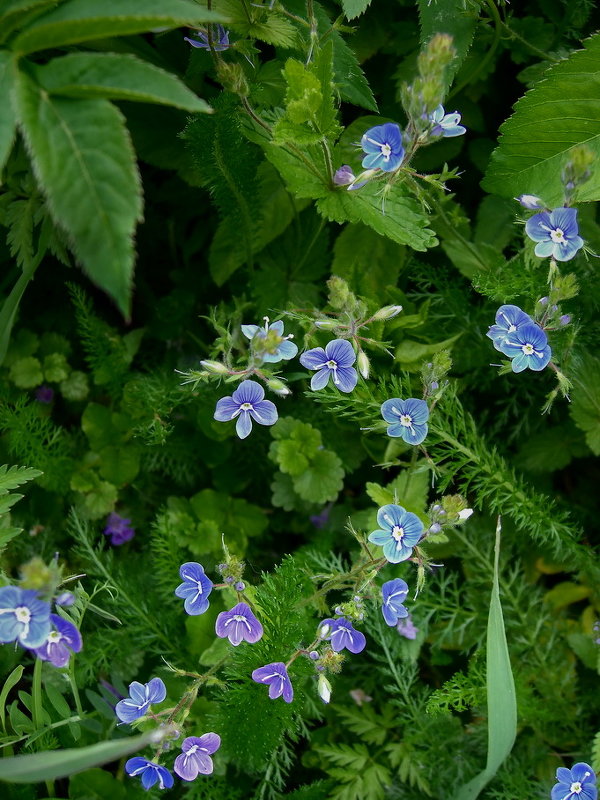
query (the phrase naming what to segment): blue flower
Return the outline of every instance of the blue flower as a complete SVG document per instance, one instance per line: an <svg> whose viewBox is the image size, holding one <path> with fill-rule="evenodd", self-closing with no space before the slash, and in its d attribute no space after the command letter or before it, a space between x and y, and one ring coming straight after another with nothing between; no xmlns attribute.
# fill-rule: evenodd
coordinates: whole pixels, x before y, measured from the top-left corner
<svg viewBox="0 0 600 800"><path fill-rule="evenodd" d="M362 160L362 168L369 169L379 168L386 172L395 171L401 164L405 153L402 143L402 134L399 126L393 122L371 128L362 136L360 146L367 155Z"/></svg>
<svg viewBox="0 0 600 800"><path fill-rule="evenodd" d="M35 654L42 660L49 661L56 667L61 668L67 666L70 658L71 651L76 653L82 650L82 637L77 627L72 623L55 614L51 614L50 619L54 629L49 633L45 642L39 647L34 649Z"/></svg>
<svg viewBox="0 0 600 800"><path fill-rule="evenodd" d="M214 35L214 27L212 30L212 51L219 52L225 50L230 46L229 41L229 33L220 23L217 27L217 36ZM200 49L211 50L207 33L199 30L196 35L199 39L184 37L185 40L195 48Z"/></svg>
<svg viewBox="0 0 600 800"><path fill-rule="evenodd" d="M336 339L329 342L324 349L319 347L305 352L300 356L300 363L308 369L317 371L311 380L311 389L316 390L324 388L332 377L334 386L343 392L348 393L352 391L358 382L358 374L352 365L356 359L356 355L352 346L347 340Z"/></svg>
<svg viewBox="0 0 600 800"><path fill-rule="evenodd" d="M269 324L269 320L265 316L265 326L261 327L257 325L242 325L241 328L244 335L249 339L254 341L257 349L264 362L273 363L294 358L299 350L296 344L288 340L294 335L283 336L284 324L281 320Z"/></svg>
<svg viewBox="0 0 600 800"><path fill-rule="evenodd" d="M121 545L133 538L135 534L135 530L131 525L131 520L127 518L122 517L115 512L111 512L108 517L106 526L103 532L106 535L111 537L111 544L117 546Z"/></svg>
<svg viewBox="0 0 600 800"><path fill-rule="evenodd" d="M282 662L274 662L254 670L251 676L253 681L267 685L269 685L269 699L275 699L282 696L286 703L292 703L294 693L292 685L288 675L286 665Z"/></svg>
<svg viewBox="0 0 600 800"><path fill-rule="evenodd" d="M344 617L336 619L329 618L322 621L319 626L318 631L318 636L322 639L331 641L331 647L335 652L339 652L344 649L356 654L362 651L366 645L366 639L363 633L356 630L353 626L352 622Z"/></svg>
<svg viewBox="0 0 600 800"><path fill-rule="evenodd" d="M534 324L532 318L518 307L514 305L503 305L497 310L495 318L497 324L491 326L485 335L493 341L495 349L501 351L501 345L516 331L527 325Z"/></svg>
<svg viewBox="0 0 600 800"><path fill-rule="evenodd" d="M198 774L211 774L213 770L213 763L210 756L218 750L221 744L221 739L219 735L213 732L209 732L200 737L191 736L184 739L181 746L182 752L174 761L174 770L181 779L188 781L194 780Z"/></svg>
<svg viewBox="0 0 600 800"><path fill-rule="evenodd" d="M370 542L383 547L383 554L390 563L399 563L409 558L413 548L419 541L423 532L423 523L414 513L406 511L403 507L395 504L388 504L381 507L378 512L377 519L380 529L373 531L368 538Z"/></svg>
<svg viewBox="0 0 600 800"><path fill-rule="evenodd" d="M544 331L537 325L533 323L524 326L513 332L496 348L513 360L511 365L513 372L518 373L528 368L534 371L542 371L550 361L552 354L551 349L547 342L547 337Z"/></svg>
<svg viewBox="0 0 600 800"><path fill-rule="evenodd" d="M126 762L125 769L128 775L140 777L144 789L148 790L158 782L160 789L169 788L173 787L174 781L173 776L166 768L160 765L141 757L133 757Z"/></svg>
<svg viewBox="0 0 600 800"><path fill-rule="evenodd" d="M398 578L385 582L382 586L382 597L383 601L382 608L382 614L387 625L391 627L397 624L398 620L407 618L409 613L402 603L405 600L408 593L408 586L404 580Z"/></svg>
<svg viewBox="0 0 600 800"><path fill-rule="evenodd" d="M30 649L41 647L46 640L51 629L50 614L50 605L38 598L38 591L31 589L24 589L14 586L6 586L0 589L0 643L7 643L16 641L24 647Z"/></svg>
<svg viewBox="0 0 600 800"><path fill-rule="evenodd" d="M432 136L454 137L462 135L466 132L466 128L459 124L462 115L457 112L446 114L443 106L439 105L429 116L430 121L435 124L431 131Z"/></svg>
<svg viewBox="0 0 600 800"><path fill-rule="evenodd" d="M590 766L584 762L578 762L570 769L562 767L557 769L556 776L558 783L552 788L551 795L551 800L597 800L596 775Z"/></svg>
<svg viewBox="0 0 600 800"><path fill-rule="evenodd" d="M262 425L272 425L276 423L278 418L277 409L273 402L264 399L264 390L257 382L249 380L241 382L232 395L220 399L217 403L214 415L215 420L223 422L234 420L237 416L236 433L240 439L246 438L252 430L252 419Z"/></svg>
<svg viewBox="0 0 600 800"><path fill-rule="evenodd" d="M583 239L578 235L577 210L573 208L560 207L549 212L544 211L534 215L526 221L525 228L528 237L536 242L535 254L540 257L552 256L556 261L567 261L573 258L579 249L583 248Z"/></svg>
<svg viewBox="0 0 600 800"><path fill-rule="evenodd" d="M263 627L246 603L242 602L236 605L228 611L220 613L217 618L215 626L216 635L221 638L228 638L232 645L237 646L244 640L250 643L255 643L263 636Z"/></svg>
<svg viewBox="0 0 600 800"><path fill-rule="evenodd" d="M175 590L175 595L180 598L184 599L184 608L187 614L192 615L199 615L205 613L209 606L209 602L208 598L213 588L213 583L205 574L203 566L196 562L186 562L180 566L179 574L183 581Z"/></svg>
<svg viewBox="0 0 600 800"><path fill-rule="evenodd" d="M387 434L391 437L399 437L409 444L418 445L426 438L428 430L427 421L429 417L429 409L426 402L420 399L410 398L403 400L399 398L392 398L381 404L381 413L385 421L391 424L387 427Z"/></svg>
<svg viewBox="0 0 600 800"><path fill-rule="evenodd" d="M130 723L144 716L148 711L152 703L161 703L166 697L166 688L164 682L159 678L153 678L146 684L142 684L134 680L129 686L129 691L130 697L122 700L117 703L114 711L121 722Z"/></svg>

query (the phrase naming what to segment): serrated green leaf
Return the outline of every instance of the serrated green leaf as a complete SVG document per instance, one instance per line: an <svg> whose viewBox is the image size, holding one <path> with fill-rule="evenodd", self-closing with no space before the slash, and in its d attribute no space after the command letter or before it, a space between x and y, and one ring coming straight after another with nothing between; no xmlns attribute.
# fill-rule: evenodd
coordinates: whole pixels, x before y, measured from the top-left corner
<svg viewBox="0 0 600 800"><path fill-rule="evenodd" d="M15 361L10 368L9 377L17 387L25 389L33 388L41 384L43 380L43 374L40 361L34 357L29 357Z"/></svg>
<svg viewBox="0 0 600 800"><path fill-rule="evenodd" d="M280 173L288 189L298 199L314 199L327 196L330 192L324 170L319 159L320 154L316 152L316 148L308 146L298 148L293 152L283 147L267 143L264 147L266 157Z"/></svg>
<svg viewBox="0 0 600 800"><path fill-rule="evenodd" d="M570 414L578 427L585 433L586 443L595 455L600 455L600 359L587 355L583 359L574 377L574 390L571 397L572 401L569 407Z"/></svg>
<svg viewBox="0 0 600 800"><path fill-rule="evenodd" d="M211 112L210 106L196 95L175 76L130 54L100 53L72 53L53 60L36 70L36 79L50 94L71 97L100 97L112 99L155 103L172 106L192 112Z"/></svg>
<svg viewBox="0 0 600 800"><path fill-rule="evenodd" d="M372 0L341 0L342 7L348 20L354 19L364 13L370 4Z"/></svg>
<svg viewBox="0 0 600 800"><path fill-rule="evenodd" d="M418 203L402 185L396 184L386 196L384 210L383 200L378 188L371 183L359 190L350 192L343 188L329 191L326 196L317 200L317 209L327 220L338 222L362 222L380 234L385 236L400 244L406 244L418 251L423 251L438 244L434 233L428 226L429 220Z"/></svg>
<svg viewBox="0 0 600 800"><path fill-rule="evenodd" d="M9 51L0 51L0 96L3 100L0 104L0 174L11 151L16 131L17 122L12 97L14 86L14 77L15 71L14 58Z"/></svg>
<svg viewBox="0 0 600 800"><path fill-rule="evenodd" d="M0 43L5 42L15 29L22 26L43 12L48 7L55 4L56 0L7 0L0 12Z"/></svg>
<svg viewBox="0 0 600 800"><path fill-rule="evenodd" d="M96 39L142 33L162 28L192 27L211 22L228 21L222 14L208 10L189 0L146 0L142 3L137 0L120 0L118 5L100 0L69 0L38 17L11 42L12 50L21 55L51 47L55 48Z"/></svg>
<svg viewBox="0 0 600 800"><path fill-rule="evenodd" d="M388 238L380 235L371 228L361 224L347 224L335 241L333 262L331 272L347 281L352 291L358 294L384 303L386 286L395 286L401 269L406 260L406 250ZM368 269L364 269L366 264L370 265Z"/></svg>
<svg viewBox="0 0 600 800"><path fill-rule="evenodd" d="M58 750L25 755L20 755L0 760L0 780L18 783L33 783L61 778L102 764L117 760L140 750L157 739L156 731L149 731L139 736L123 738L114 741L102 742L85 747Z"/></svg>
<svg viewBox="0 0 600 800"><path fill-rule="evenodd" d="M516 103L513 115L501 126L500 143L492 155L482 186L487 191L506 197L514 197L523 193L538 195L551 207L561 205L565 198L560 175L570 149L583 143L597 156L590 179L576 192L578 201L592 201L600 199L600 95L597 90L600 79L600 33L584 41L585 49L573 53L566 59L548 69L543 79Z"/></svg>
<svg viewBox="0 0 600 800"><path fill-rule="evenodd" d="M342 99L353 104L377 113L378 109L377 103L355 53L348 45L342 36L338 31L334 30L330 33L333 46L333 60L334 82Z"/></svg>
<svg viewBox="0 0 600 800"><path fill-rule="evenodd" d="M47 199L47 204L55 222L69 233L73 249L90 278L114 298L124 315L129 313L134 256L133 233L142 211L141 185L130 140L120 112L105 99L80 100L51 97L23 73L18 85L17 106L20 125L28 147L36 176Z"/></svg>
<svg viewBox="0 0 600 800"><path fill-rule="evenodd" d="M451 84L453 79L464 60L471 46L478 18L477 14L467 9L464 0L417 0L421 29L421 45L426 44L437 33L444 33L452 36L456 56L447 69L445 75L447 87Z"/></svg>

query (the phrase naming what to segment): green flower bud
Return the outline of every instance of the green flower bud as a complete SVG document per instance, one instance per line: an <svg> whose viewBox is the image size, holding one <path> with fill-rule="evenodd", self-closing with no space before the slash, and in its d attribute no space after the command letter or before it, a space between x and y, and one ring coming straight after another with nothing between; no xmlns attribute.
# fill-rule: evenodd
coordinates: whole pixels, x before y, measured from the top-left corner
<svg viewBox="0 0 600 800"><path fill-rule="evenodd" d="M373 316L372 319L375 321L387 320L391 319L401 313L404 308L400 305L391 305L380 308Z"/></svg>
<svg viewBox="0 0 600 800"><path fill-rule="evenodd" d="M370 371L370 363L369 359L365 353L361 350L358 355L357 363L358 369L361 375L365 380L368 379Z"/></svg>
<svg viewBox="0 0 600 800"><path fill-rule="evenodd" d="M284 397L290 395L291 391L285 383L285 382L277 378L272 378L267 381L267 386L270 390L274 392L279 396Z"/></svg>
<svg viewBox="0 0 600 800"><path fill-rule="evenodd" d="M210 373L218 374L222 374L224 375L229 373L228 368L220 362L208 360L201 360L200 363L204 370Z"/></svg>
<svg viewBox="0 0 600 800"><path fill-rule="evenodd" d="M324 330L333 330L338 324L337 320L329 319L323 319L321 320L315 320L314 325L318 328Z"/></svg>

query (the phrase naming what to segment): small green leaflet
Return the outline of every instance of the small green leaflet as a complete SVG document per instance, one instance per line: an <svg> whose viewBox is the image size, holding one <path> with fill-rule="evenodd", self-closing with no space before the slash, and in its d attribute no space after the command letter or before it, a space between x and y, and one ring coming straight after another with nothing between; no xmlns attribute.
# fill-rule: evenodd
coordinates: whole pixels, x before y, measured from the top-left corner
<svg viewBox="0 0 600 800"><path fill-rule="evenodd" d="M21 72L16 97L19 123L30 153L36 177L46 197L54 222L68 232L73 244L73 250L91 279L114 298L123 314L128 316L134 261L133 233L142 213L141 187L131 142L120 112L105 99L75 99L51 97Z"/></svg>
<svg viewBox="0 0 600 800"><path fill-rule="evenodd" d="M156 103L173 106L192 112L206 112L211 110L207 103L199 98L175 76L132 55L109 53L82 53L69 54L55 59L36 70L37 81L51 94L69 97L100 97L111 99Z"/></svg>
<svg viewBox="0 0 600 800"><path fill-rule="evenodd" d="M345 14L348 20L354 19L364 13L370 4L372 0L340 0Z"/></svg>
<svg viewBox="0 0 600 800"><path fill-rule="evenodd" d="M208 10L189 0L139 0L120 0L116 5L105 0L69 0L41 15L19 34L11 45L14 51L21 55L48 48L50 42L54 48L96 39L141 33L161 28L192 27L205 23L228 21L222 14Z"/></svg>
<svg viewBox="0 0 600 800"><path fill-rule="evenodd" d="M459 789L452 800L475 800L486 785L494 776L511 751L516 737L517 727L517 709L515 689L505 631L499 591L499 560L501 525L501 520L499 516L496 531L493 584L489 610L487 633L487 668L486 673L488 720L488 754L485 769L469 782Z"/></svg>
<svg viewBox="0 0 600 800"><path fill-rule="evenodd" d="M486 175L481 185L487 191L505 197L514 197L523 194L539 195L550 207L562 204L564 192L560 176L570 150L574 146L584 144L597 156L591 177L577 192L577 201L594 201L600 199L600 95L597 88L600 78L600 33L584 41L585 49L574 52L566 59L548 69L544 78L517 103L513 114L501 127L500 143L492 155Z"/></svg>

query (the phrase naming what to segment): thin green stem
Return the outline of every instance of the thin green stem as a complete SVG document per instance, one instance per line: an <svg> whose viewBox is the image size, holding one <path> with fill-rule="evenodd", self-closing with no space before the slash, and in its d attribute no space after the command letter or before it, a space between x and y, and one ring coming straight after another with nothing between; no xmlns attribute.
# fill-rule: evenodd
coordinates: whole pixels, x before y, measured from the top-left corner
<svg viewBox="0 0 600 800"><path fill-rule="evenodd" d="M518 40L533 53L537 55L542 59L556 63L561 62L560 58L553 56L532 44L527 40L511 28L510 28L508 24L502 20L500 20L500 24L510 37Z"/></svg>
<svg viewBox="0 0 600 800"><path fill-rule="evenodd" d="M42 680L42 670L43 662L41 658L36 658L34 665L32 684L32 717L34 725L38 730L42 726L43 722Z"/></svg>
<svg viewBox="0 0 600 800"><path fill-rule="evenodd" d="M79 716L83 718L84 713L75 676L75 656L72 656L69 663L69 681L77 711Z"/></svg>

